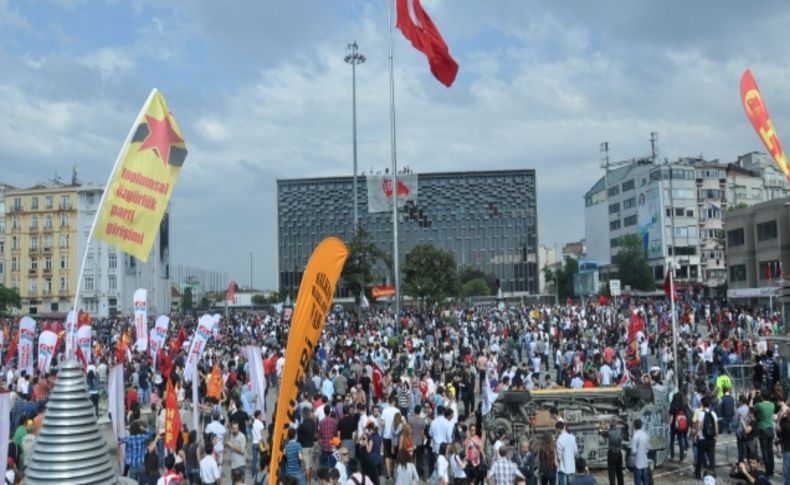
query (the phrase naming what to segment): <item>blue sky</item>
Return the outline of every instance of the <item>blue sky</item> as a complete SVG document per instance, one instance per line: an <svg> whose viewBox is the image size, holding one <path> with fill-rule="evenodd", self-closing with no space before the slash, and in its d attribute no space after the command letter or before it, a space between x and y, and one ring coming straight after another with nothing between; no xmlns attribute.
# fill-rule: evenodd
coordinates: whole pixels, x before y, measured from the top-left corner
<svg viewBox="0 0 790 485"><path fill-rule="evenodd" d="M3 182L25 187L58 174L65 178L76 161L82 180L104 183L131 124L151 88L158 87L167 98L191 150L174 195L172 257L176 262L227 271L240 282L248 279L248 250L255 253L255 286L276 286L276 211L275 184L276 178L351 174L351 72L344 59L346 43L356 40L368 61L358 68L359 167L386 167L389 157L386 0L197 1L119 0L0 0L0 166ZM649 132L659 131L661 157L702 156L728 161L762 147L745 117L738 97L738 79L747 66L753 69L780 136L790 144L790 12L783 1L768 1L754 7L745 2L715 1L684 2L480 0L423 0L423 4L443 34L461 68L456 83L449 90L433 79L424 58L395 31L396 81L399 160L419 172L493 168L536 168L538 177L539 237L542 244L560 244L583 237L583 193L599 178L599 142L608 141L614 160L649 154Z"/></svg>

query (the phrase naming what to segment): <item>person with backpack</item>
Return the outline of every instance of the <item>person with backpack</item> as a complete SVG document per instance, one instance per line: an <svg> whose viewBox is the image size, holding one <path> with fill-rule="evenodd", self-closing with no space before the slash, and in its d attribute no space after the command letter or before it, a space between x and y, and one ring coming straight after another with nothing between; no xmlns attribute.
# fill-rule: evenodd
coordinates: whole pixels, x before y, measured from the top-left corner
<svg viewBox="0 0 790 485"><path fill-rule="evenodd" d="M675 441L677 441L679 450L679 460L681 463L684 459L686 450L688 449L688 439L687 439L690 410L685 396L681 391L674 394L669 410L670 426L670 459L675 459L674 448Z"/></svg>
<svg viewBox="0 0 790 485"><path fill-rule="evenodd" d="M359 459L355 458L351 458L348 463L348 467L350 474L348 479L344 485L374 485L372 480L362 473L361 468L362 468Z"/></svg>
<svg viewBox="0 0 790 485"><path fill-rule="evenodd" d="M694 478L701 480L702 466L707 456L707 467L711 469L715 469L715 451L716 441L718 434L718 419L715 412L710 408L710 397L706 395L701 400L701 411L696 415L694 424L695 428L695 435L697 442L697 453L694 472Z"/></svg>

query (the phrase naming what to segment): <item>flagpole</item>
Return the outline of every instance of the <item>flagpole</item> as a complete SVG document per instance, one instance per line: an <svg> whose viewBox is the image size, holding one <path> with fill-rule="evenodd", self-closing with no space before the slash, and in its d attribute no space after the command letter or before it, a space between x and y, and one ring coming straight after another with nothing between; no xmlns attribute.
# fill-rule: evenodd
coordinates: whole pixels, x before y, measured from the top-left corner
<svg viewBox="0 0 790 485"><path fill-rule="evenodd" d="M675 301L674 276L673 277L674 268L670 268L669 274L670 288L671 316L673 340L673 359L675 368L673 373L674 379L674 384L676 392L680 392L679 385L679 371L680 367L678 359L678 334L675 305Z"/></svg>
<svg viewBox="0 0 790 485"><path fill-rule="evenodd" d="M123 156L131 141L133 136L157 90L153 88L133 124L119 153L113 168L109 176L95 213L88 236L86 240L77 280L73 305L72 309L76 317L77 308L79 303L79 296L87 258L90 243L94 236L97 223L104 203L108 195L110 182L111 182L121 163ZM73 337L74 328L69 328L69 338ZM67 354L67 358L72 356ZM77 234L80 234L78 229Z"/></svg>
<svg viewBox="0 0 790 485"><path fill-rule="evenodd" d="M387 4L388 24L389 58L390 115L391 157L391 175L393 210L392 218L393 226L393 256L395 297L394 322L396 326L399 320L400 308L400 286L398 238L398 190L396 138L395 111L394 70L393 27L392 11L394 6L392 0L388 0Z"/></svg>

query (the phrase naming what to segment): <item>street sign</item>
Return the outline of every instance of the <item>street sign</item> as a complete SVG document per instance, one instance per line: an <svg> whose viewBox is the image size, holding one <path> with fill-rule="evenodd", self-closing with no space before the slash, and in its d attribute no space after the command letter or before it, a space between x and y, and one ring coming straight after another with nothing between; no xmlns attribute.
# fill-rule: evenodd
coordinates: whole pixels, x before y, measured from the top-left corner
<svg viewBox="0 0 790 485"><path fill-rule="evenodd" d="M621 295L621 281L618 279L613 279L608 282L610 283L609 284L610 292L612 296L617 297Z"/></svg>

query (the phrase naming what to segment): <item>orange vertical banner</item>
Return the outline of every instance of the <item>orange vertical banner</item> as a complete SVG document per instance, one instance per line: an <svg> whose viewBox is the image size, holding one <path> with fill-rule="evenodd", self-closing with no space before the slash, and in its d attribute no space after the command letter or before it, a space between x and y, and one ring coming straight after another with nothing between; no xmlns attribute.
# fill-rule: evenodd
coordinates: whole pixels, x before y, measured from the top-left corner
<svg viewBox="0 0 790 485"><path fill-rule="evenodd" d="M176 394L171 381L168 379L166 392L165 405L165 430L164 445L166 449L175 450L177 446L177 441L181 426L180 414Z"/></svg>
<svg viewBox="0 0 790 485"><path fill-rule="evenodd" d="M305 269L297 298L289 335L277 404L270 471L270 485L276 485L279 466L287 440L287 431L292 421L296 405L298 387L312 358L336 289L336 285L348 255L348 250L342 241L333 237L322 240L315 249Z"/></svg>
<svg viewBox="0 0 790 485"><path fill-rule="evenodd" d="M747 69L742 76L740 84L740 93L742 102L748 118L760 138L776 162L780 169L790 181L790 171L788 164L787 156L783 149L777 134L773 126L770 116L751 71Z"/></svg>

